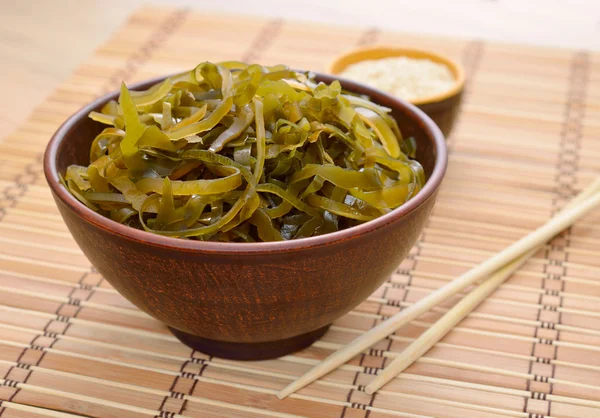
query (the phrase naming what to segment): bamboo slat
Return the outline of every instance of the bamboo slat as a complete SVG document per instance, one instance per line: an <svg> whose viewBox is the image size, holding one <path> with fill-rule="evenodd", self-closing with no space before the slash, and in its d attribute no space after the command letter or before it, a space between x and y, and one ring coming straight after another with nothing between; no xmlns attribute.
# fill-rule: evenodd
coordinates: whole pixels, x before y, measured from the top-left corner
<svg viewBox="0 0 600 418"><path fill-rule="evenodd" d="M457 302L457 297L428 312L326 377L280 402L275 393L343 344L466 271L549 219L594 177L600 169L600 53L500 44L386 32L373 28L362 32L349 28L166 8L145 7L138 11L31 115L27 123L0 143L0 417L117 417L122 418L171 417L477 418L598 418L600 409L600 213L594 212L548 244L428 353L373 397L364 392L365 385L393 358ZM41 156L50 135L66 117L88 101L117 87L121 81L132 82L194 66L198 61L236 59L322 70L329 59L344 49L378 42L434 49L462 61L469 76L461 119L449 139L450 166L435 209L420 240L390 279L352 312L336 321L327 334L310 348L278 359L259 362L237 362L208 357L181 345L164 326L133 307L92 268L73 241L56 210L42 174Z"/></svg>

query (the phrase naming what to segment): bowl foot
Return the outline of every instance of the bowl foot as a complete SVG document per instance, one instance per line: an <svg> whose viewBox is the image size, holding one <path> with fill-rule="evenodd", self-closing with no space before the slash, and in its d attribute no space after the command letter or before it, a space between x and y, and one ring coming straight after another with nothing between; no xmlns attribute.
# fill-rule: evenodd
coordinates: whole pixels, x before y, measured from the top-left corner
<svg viewBox="0 0 600 418"><path fill-rule="evenodd" d="M255 343L237 343L208 339L200 337L169 327L169 330L183 343L191 348L209 355L228 359L241 360L262 360L280 357L302 349L307 347L324 335L330 326L330 324L314 331L290 338L274 341Z"/></svg>

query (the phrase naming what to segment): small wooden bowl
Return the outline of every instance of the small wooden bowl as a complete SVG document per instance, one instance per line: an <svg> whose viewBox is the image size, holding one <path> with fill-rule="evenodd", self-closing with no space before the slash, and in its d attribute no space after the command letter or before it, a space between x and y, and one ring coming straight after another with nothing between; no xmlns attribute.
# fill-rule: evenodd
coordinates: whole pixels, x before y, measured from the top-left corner
<svg viewBox="0 0 600 418"><path fill-rule="evenodd" d="M405 57L417 59L427 59L447 66L455 77L455 83L450 89L440 94L409 101L418 107L434 120L446 137L450 134L460 109L464 87L465 75L463 68L459 63L444 56L428 51L387 46L374 46L355 49L337 56L329 63L327 70L330 74L338 76L350 65L363 61L394 57Z"/></svg>
<svg viewBox="0 0 600 418"><path fill-rule="evenodd" d="M122 225L89 209L72 196L59 182L58 173L64 174L70 164L89 164L89 145L104 126L88 118L89 112L118 97L117 91L91 103L70 117L51 138L44 157L45 175L59 210L74 239L97 270L125 297L139 308L167 325L182 342L205 353L222 357L253 360L280 356L305 347L320 337L332 322L361 303L390 276L408 253L420 234L432 208L446 168L447 154L444 137L435 124L420 109L386 94L352 82L343 81L342 86L350 91L368 95L376 102L391 109L403 132L417 139L417 158L424 167L428 180L422 190L406 204L379 218L354 227L321 236L281 242L249 243L206 242L165 237ZM130 87L135 90L147 88L163 79L155 79ZM331 76L319 75L317 79L329 83L335 79Z"/></svg>

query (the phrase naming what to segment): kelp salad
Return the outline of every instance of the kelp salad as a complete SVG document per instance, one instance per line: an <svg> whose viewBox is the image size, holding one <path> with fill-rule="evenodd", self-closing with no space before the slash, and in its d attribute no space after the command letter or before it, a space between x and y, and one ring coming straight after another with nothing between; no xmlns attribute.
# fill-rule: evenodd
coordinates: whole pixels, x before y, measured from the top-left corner
<svg viewBox="0 0 600 418"><path fill-rule="evenodd" d="M314 236L337 231L378 217L402 205L421 189L425 181L422 166L414 159L415 143L412 138L405 139L387 109L359 96L343 91L339 83L316 83L312 74L294 71L282 65L269 67L233 62L212 63L204 62L191 71L168 78L145 91L129 91L123 83L118 101L110 101L98 112L92 112L88 117L107 126L92 142L89 166L70 165L61 181L75 197L89 208L120 223L161 235L202 240L239 242L278 241Z"/></svg>

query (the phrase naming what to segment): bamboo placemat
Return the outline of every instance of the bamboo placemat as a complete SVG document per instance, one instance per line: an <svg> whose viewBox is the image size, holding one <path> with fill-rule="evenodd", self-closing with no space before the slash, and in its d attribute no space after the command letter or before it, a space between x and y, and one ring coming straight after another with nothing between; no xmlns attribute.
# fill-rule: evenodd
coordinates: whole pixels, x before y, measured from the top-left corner
<svg viewBox="0 0 600 418"><path fill-rule="evenodd" d="M596 211L547 246L421 360L373 397L361 390L389 359L436 320L454 300L424 316L316 384L281 402L274 393L342 344L470 268L545 221L597 174L600 164L600 53L547 49L402 34L170 9L143 8L36 110L27 123L0 145L0 418L28 417L272 417L377 418L396 417L485 418L600 417L600 212ZM121 80L131 82L192 67L202 60L238 59L318 70L340 50L371 43L387 43L430 48L462 60L468 73L467 95L459 125L450 139L450 166L437 203L423 236L396 273L360 307L337 321L323 339L302 352L272 361L244 363L211 358L179 344L162 325L134 308L97 274L76 246L58 214L42 174L41 156L46 143L59 124L87 101L116 88Z"/></svg>

